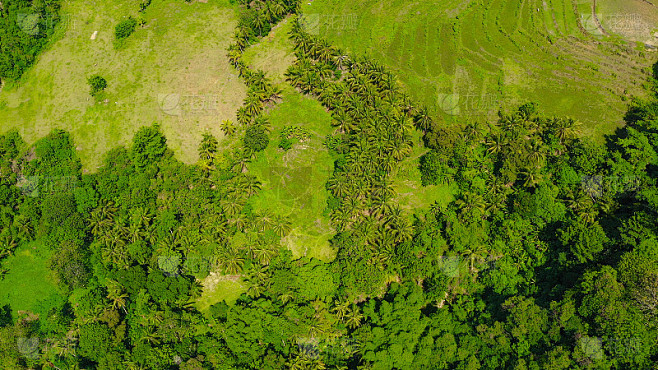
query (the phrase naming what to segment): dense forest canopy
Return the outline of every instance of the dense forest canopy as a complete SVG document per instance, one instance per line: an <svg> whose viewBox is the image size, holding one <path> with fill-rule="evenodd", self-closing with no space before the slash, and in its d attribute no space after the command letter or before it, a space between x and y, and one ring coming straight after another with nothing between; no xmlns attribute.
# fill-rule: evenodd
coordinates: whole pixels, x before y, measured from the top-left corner
<svg viewBox="0 0 658 370"><path fill-rule="evenodd" d="M30 313L6 305L0 309L0 363L7 368L115 369L347 369L612 368L653 369L658 356L658 62L650 82L652 99L630 103L625 125L600 144L582 136L574 119L548 116L532 101L487 122L473 120L458 126L443 125L399 90L394 75L372 61L348 54L308 33L296 17L299 5L295 0L241 2L241 15L228 56L249 90L236 122L221 124L228 137L236 137L234 150L221 150L218 139L207 133L198 147L199 162L191 165L176 160L158 124L145 123L128 146L118 146L104 157L104 165L93 173L84 173L71 134L57 129L31 146L14 130L0 136L0 277L12 274L7 262L23 250L48 256L49 279L56 281L57 294ZM282 241L294 228L289 218L253 207L263 181L248 170L267 147L278 146L283 152L310 134L288 126L275 141L265 112L280 102L281 90L261 72L243 62L243 52L286 16L294 24L290 36L297 57L286 73L287 84L320 102L331 115L334 132L323 141L334 162L326 187L330 196L325 207L335 232L329 243L337 258L329 262L307 257L295 258ZM423 185L451 184L457 189L454 201L411 210L398 205L393 180L404 161L416 161ZM244 280L247 288L234 304L221 301L202 313L194 303L204 292L200 280L215 275ZM9 14L25 7L27 2L8 1L2 11ZM3 68L1 77L16 78L20 70ZM420 158L409 158L418 145L426 147Z"/></svg>
<svg viewBox="0 0 658 370"><path fill-rule="evenodd" d="M55 27L60 21L59 12L60 0L4 0L0 6L0 80L17 80L34 62L38 54L46 45L50 36L54 33Z"/></svg>

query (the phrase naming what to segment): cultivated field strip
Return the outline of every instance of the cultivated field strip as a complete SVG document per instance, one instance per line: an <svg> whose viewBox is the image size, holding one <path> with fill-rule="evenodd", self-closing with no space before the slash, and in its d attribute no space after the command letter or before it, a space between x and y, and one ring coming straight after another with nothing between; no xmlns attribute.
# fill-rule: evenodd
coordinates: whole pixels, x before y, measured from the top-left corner
<svg viewBox="0 0 658 370"><path fill-rule="evenodd" d="M354 27L328 27L322 30L322 35L350 53L362 53L378 60L394 71L412 98L427 105L434 115L449 121L463 121L483 112L462 112L456 116L446 113L441 104L441 97L453 93L470 96L500 96L494 101L505 109L513 109L515 105L530 100L538 101L550 114L572 116L585 124L584 132L598 136L610 132L621 123L628 99L634 96L644 96L643 88L651 55L616 37L603 38L587 32L588 14L592 14L592 2L585 0L529 0L517 1L503 0L449 1L438 4L428 1L410 3L399 0L375 6L366 0L346 1L317 0L302 6L302 11L337 17L351 15L359 19Z"/></svg>

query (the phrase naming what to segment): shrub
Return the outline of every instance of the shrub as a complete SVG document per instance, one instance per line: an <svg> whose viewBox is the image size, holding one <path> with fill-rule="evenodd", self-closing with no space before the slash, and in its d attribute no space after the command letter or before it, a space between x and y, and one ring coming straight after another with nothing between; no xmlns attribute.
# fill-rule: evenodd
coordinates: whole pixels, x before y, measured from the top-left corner
<svg viewBox="0 0 658 370"><path fill-rule="evenodd" d="M96 96L99 92L103 91L107 86L107 81L102 77L98 75L94 75L89 78L88 79L88 83L91 89L90 93L92 96Z"/></svg>
<svg viewBox="0 0 658 370"><path fill-rule="evenodd" d="M282 137L280 141L278 147L286 151L292 148L292 144L293 144L292 140L289 139L285 137Z"/></svg>
<svg viewBox="0 0 658 370"><path fill-rule="evenodd" d="M246 131L244 141L245 147L257 152L261 151L265 149L269 143L269 139L265 129L260 126L250 126Z"/></svg>
<svg viewBox="0 0 658 370"><path fill-rule="evenodd" d="M133 18L129 17L118 24L115 29L115 36L117 40L125 39L131 35L134 31L137 25L137 21Z"/></svg>

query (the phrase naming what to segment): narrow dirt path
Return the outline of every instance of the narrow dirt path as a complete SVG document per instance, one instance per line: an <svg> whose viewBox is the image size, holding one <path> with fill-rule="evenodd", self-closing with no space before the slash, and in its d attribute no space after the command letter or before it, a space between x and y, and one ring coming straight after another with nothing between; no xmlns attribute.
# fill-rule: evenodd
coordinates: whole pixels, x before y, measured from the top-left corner
<svg viewBox="0 0 658 370"><path fill-rule="evenodd" d="M604 35L609 36L609 35L603 27L598 18L596 14L596 0L593 0L592 5L592 16L597 26L597 27Z"/></svg>

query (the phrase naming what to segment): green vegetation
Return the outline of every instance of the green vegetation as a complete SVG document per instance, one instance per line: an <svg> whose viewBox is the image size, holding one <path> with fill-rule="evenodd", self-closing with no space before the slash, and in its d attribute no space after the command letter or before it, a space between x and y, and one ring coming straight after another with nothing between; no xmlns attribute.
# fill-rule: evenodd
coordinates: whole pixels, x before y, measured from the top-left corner
<svg viewBox="0 0 658 370"><path fill-rule="evenodd" d="M35 1L29 0L5 0L0 7L0 84L6 80L17 81L23 74L35 61L38 54L48 43L61 19L59 14L60 0Z"/></svg>
<svg viewBox="0 0 658 370"><path fill-rule="evenodd" d="M311 32L320 35L349 54L364 55L394 71L405 91L419 104L427 106L433 117L449 123L494 120L499 107L510 112L527 101L538 101L548 115L571 116L584 123L582 133L600 140L622 124L628 98L645 95L644 83L647 69L653 62L653 53L637 46L635 40L658 46L658 40L653 35L658 20L655 9L641 0L620 1L616 0L595 1L591 0L509 1L497 0L457 1L422 1L410 2L403 0L376 2L365 0L316 0L312 2L302 2L302 11L314 20ZM594 1L601 22L617 26L619 36L612 31L606 36L600 35L596 27L589 27L588 22L594 24L591 7Z"/></svg>
<svg viewBox="0 0 658 370"><path fill-rule="evenodd" d="M25 72L19 83L6 82L0 94L0 134L16 128L27 142L34 143L55 128L64 129L76 137L76 150L86 171L95 172L102 164L103 155L118 145L128 146L139 127L158 121L168 138L170 146L178 158L189 164L197 162L197 148L204 132L209 132L221 142L221 148L228 146L218 123L227 119L235 121L235 112L245 98L246 88L227 61L225 48L229 43L237 22L236 9L226 1L195 2L188 4L182 1L155 1L141 13L136 1L94 2L75 0L63 2L59 13L62 21L57 24L49 46L39 54L38 62ZM146 24L124 40L121 49L114 49L114 27L127 16L144 19ZM89 96L88 77L94 74L102 75L109 83L100 102Z"/></svg>
<svg viewBox="0 0 658 370"><path fill-rule="evenodd" d="M470 119L447 124L426 104L401 90L396 75L374 59L345 51L322 36L323 18L311 13L302 14L299 0L240 0L224 5L163 0L115 7L124 14L142 13L148 25L124 39L121 51L130 54L159 13L170 20L194 15L200 23L210 20L199 9L228 18L238 14L231 44L213 43L226 48L227 61L247 87L236 115L210 121L214 128L200 131L193 160L181 161L174 153L179 136L167 134L168 119L141 122L125 145L115 141L98 160L97 171L86 171L77 133L55 128L34 142L6 126L0 139L0 364L9 369L508 369L654 369L658 353L658 62L644 76L647 99L633 98L623 115L625 124L599 142L583 135L581 122L567 116L547 115L541 103L524 102L486 119ZM500 0L471 2L460 11L510 34L529 26L526 19L547 18L536 6L555 9L554 31L568 32L573 10L561 2L517 4ZM113 83L90 77L93 95L111 98L125 75L93 66ZM460 96L444 97L451 112L461 112ZM173 113L182 108L164 96L162 110ZM508 47L523 49L528 41L511 37ZM263 56L270 52L280 56L271 67L263 63ZM454 22L453 32L467 32L468 23ZM25 74L27 84L39 68L39 63ZM103 114L104 99L89 108ZM410 60L416 69L432 58ZM484 3L494 15L479 14ZM418 4L407 4L403 11L415 10Z"/></svg>
<svg viewBox="0 0 658 370"><path fill-rule="evenodd" d="M117 40L124 39L128 37L134 32L137 25L137 21L131 17L127 17L129 18L123 20L116 26L115 31L115 36Z"/></svg>
<svg viewBox="0 0 658 370"><path fill-rule="evenodd" d="M90 87L90 93L92 96L96 96L101 92L107 88L107 81L102 77L98 75L94 75L89 78L88 79L88 83Z"/></svg>

